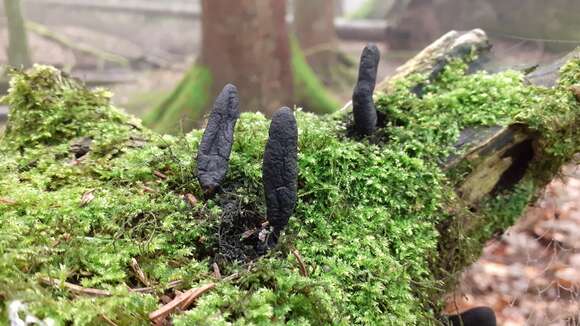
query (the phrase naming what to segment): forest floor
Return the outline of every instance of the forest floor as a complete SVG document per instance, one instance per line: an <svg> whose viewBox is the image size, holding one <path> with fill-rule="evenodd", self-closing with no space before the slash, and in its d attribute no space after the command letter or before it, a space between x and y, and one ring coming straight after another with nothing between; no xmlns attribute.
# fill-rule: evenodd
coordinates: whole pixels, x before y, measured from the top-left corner
<svg viewBox="0 0 580 326"><path fill-rule="evenodd" d="M571 165L563 168L563 177L550 183L541 199L511 228L498 239L489 242L485 248L482 256L462 277L461 284L455 293L450 295L447 311L452 312L482 305L490 306L495 310L500 326L532 325L571 326L580 325L580 166Z"/></svg>

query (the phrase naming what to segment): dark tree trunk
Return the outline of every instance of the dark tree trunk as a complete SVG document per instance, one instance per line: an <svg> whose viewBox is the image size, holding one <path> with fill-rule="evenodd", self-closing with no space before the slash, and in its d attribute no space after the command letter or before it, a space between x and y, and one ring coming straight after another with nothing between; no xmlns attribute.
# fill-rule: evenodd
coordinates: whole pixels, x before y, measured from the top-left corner
<svg viewBox="0 0 580 326"><path fill-rule="evenodd" d="M9 37L8 54L8 61L11 66L18 67L30 67L31 63L25 26L21 11L20 0L4 0L4 4Z"/></svg>
<svg viewBox="0 0 580 326"><path fill-rule="evenodd" d="M293 80L290 62L290 52L287 28L285 19L286 13L286 1L244 0L235 1L225 0L202 0L202 51L200 63L211 71L212 81L211 94L217 94L226 83L232 83L238 86L241 100L241 111L261 111L269 114L292 99L292 88Z"/></svg>

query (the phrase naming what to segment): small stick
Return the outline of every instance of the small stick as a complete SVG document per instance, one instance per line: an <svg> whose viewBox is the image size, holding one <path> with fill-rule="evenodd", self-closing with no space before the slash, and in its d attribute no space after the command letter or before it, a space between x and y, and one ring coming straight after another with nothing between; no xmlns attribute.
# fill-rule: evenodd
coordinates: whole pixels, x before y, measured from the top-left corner
<svg viewBox="0 0 580 326"><path fill-rule="evenodd" d="M208 291L214 288L216 285L215 283L211 283L202 287L194 289L191 289L177 296L170 302L159 309L149 314L149 319L156 323L159 321L164 319L172 313L177 309L184 310L188 308L193 302L203 294Z"/></svg>
<svg viewBox="0 0 580 326"><path fill-rule="evenodd" d="M208 291L214 288L215 288L216 284L215 283L211 283L194 290L180 306L181 311L182 310L186 310L192 304L202 295Z"/></svg>
<svg viewBox="0 0 580 326"><path fill-rule="evenodd" d="M297 260L299 264L301 276L308 277L308 272L305 264L303 259L298 251L299 250L294 249L293 248L292 253L295 257Z"/></svg>
<svg viewBox="0 0 580 326"><path fill-rule="evenodd" d="M43 277L39 279L44 284L57 287L64 287L68 289L72 292L79 294L82 294L94 296L112 296L111 292L103 290L90 288L85 288L78 285L67 282L61 282L60 280L52 279L47 277Z"/></svg>
<svg viewBox="0 0 580 326"><path fill-rule="evenodd" d="M145 185L141 186L143 187L143 191L147 193L154 193L158 192L156 190Z"/></svg>
<svg viewBox="0 0 580 326"><path fill-rule="evenodd" d="M146 287L144 288L140 288L130 289L131 292L142 293L151 293L155 291L155 288L153 287ZM177 287L181 285L184 282L181 280L177 280L168 283L166 288L164 289L172 289Z"/></svg>
<svg viewBox="0 0 580 326"><path fill-rule="evenodd" d="M118 324L117 324L113 321L103 314L100 315L100 316L105 322L111 326L118 326Z"/></svg>
<svg viewBox="0 0 580 326"><path fill-rule="evenodd" d="M178 308L191 294L194 290L188 290L182 294L177 296L170 302L159 309L149 314L149 319L155 323L156 323L160 320L164 319Z"/></svg>
<svg viewBox="0 0 580 326"><path fill-rule="evenodd" d="M149 280L147 278L145 274L140 267L136 259L132 257L131 262L131 266L136 275L136 276L144 285L148 287L152 285L151 284Z"/></svg>
<svg viewBox="0 0 580 326"><path fill-rule="evenodd" d="M233 274L222 279L221 281L223 282L227 282L232 281L240 277L241 275L241 274L237 272Z"/></svg>
<svg viewBox="0 0 580 326"><path fill-rule="evenodd" d="M167 175L166 175L159 171L155 171L154 174L157 177L163 180L166 180L168 178Z"/></svg>
<svg viewBox="0 0 580 326"><path fill-rule="evenodd" d="M215 263L212 264L214 277L219 280L222 276L221 275L220 269L217 263L213 262Z"/></svg>

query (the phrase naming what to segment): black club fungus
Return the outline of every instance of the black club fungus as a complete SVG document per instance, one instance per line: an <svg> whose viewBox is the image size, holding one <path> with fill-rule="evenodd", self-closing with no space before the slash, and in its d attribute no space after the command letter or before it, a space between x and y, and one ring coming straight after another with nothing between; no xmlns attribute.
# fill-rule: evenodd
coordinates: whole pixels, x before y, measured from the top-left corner
<svg viewBox="0 0 580 326"><path fill-rule="evenodd" d="M297 147L298 135L297 123L291 109L284 107L277 111L273 116L269 131L269 138L265 150L263 162L263 180L267 211L267 219L273 230L268 239L268 247L272 246L276 243L280 233L288 223L290 217L293 213L297 198L297 183L298 169L297 160L298 151Z"/></svg>
<svg viewBox="0 0 580 326"><path fill-rule="evenodd" d="M239 100L237 88L231 84L227 84L216 99L199 147L197 157L197 173L199 181L204 191L208 194L214 193L224 179L227 172L234 136L235 125L240 115L239 108Z"/></svg>
<svg viewBox="0 0 580 326"><path fill-rule="evenodd" d="M460 314L448 317L449 322L451 326L496 326L496 317L494 312L491 308L487 307L478 307L466 311Z"/></svg>
<svg viewBox="0 0 580 326"><path fill-rule="evenodd" d="M371 135L375 131L377 124L377 112L374 104L373 97L376 82L378 66L380 58L380 52L376 45L372 44L368 44L363 50L360 61L358 80L354 90L352 99L353 105L353 112L356 132L360 135L365 136Z"/></svg>

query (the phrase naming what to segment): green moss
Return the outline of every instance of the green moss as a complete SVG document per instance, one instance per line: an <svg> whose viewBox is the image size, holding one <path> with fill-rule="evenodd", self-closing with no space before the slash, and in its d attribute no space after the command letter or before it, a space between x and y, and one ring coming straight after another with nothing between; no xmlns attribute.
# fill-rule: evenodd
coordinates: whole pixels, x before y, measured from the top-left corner
<svg viewBox="0 0 580 326"><path fill-rule="evenodd" d="M461 128L526 122L544 136L538 166L569 158L578 148L577 120L580 110L572 96L553 97L566 94L567 85L577 81L572 63L564 71L563 85L554 91L527 86L515 71L491 76L482 73L465 77L462 64L454 64L427 87L427 94L421 99L406 91L409 81L403 81L393 94L377 96L377 107L390 116L381 143L347 139L343 116L319 116L297 111L299 130L299 200L295 215L278 248L253 264L250 273L247 265L220 261L223 276L242 270L240 279L219 283L216 289L200 298L195 308L175 317L175 324L244 325L396 324L415 325L433 324L436 306L444 288L452 283L452 276L473 260L485 239L513 222L537 186L533 172L521 187L488 203L480 213L468 213L455 196L451 182L439 167L440 160L451 153ZM7 302L22 299L39 318L50 317L62 324L102 325L103 315L120 325L148 325L147 314L157 308L162 287L172 280L184 279L183 289L214 282L210 265L216 253L223 200L231 201L258 214L265 212L261 181L261 161L270 123L262 114L244 113L238 123L226 188L228 193L191 207L181 198L186 192L204 198L195 179L195 154L202 132L196 130L182 137L155 135L108 104L106 93L88 91L63 78L56 70L39 66L27 73L15 73L8 99L12 108L9 128L0 144L0 198L15 204L0 204L0 321L5 321ZM114 292L112 297L95 299L75 296L65 289L40 285L39 278L48 277ZM153 294L130 294L127 289L141 286L130 268L130 258L136 258L148 277L158 285L159 291ZM68 149L74 139L88 136L94 139L94 149L78 163ZM301 254L309 271L309 277L300 277L299 266L291 251L295 247ZM439 269L448 256L458 263L443 276ZM482 228L472 229L462 217L475 214ZM96 199L81 206L81 197L90 190ZM155 170L168 175L164 181L154 177Z"/></svg>
<svg viewBox="0 0 580 326"><path fill-rule="evenodd" d="M326 114L334 112L339 109L340 105L336 99L327 91L322 83L307 62L296 38L291 38L291 44L292 64L294 83L294 98L297 104L301 105L308 111L320 114Z"/></svg>
<svg viewBox="0 0 580 326"><path fill-rule="evenodd" d="M206 112L209 105L209 91L212 85L212 77L211 73L207 68L199 66L193 66L185 75L174 90L156 107L144 117L144 123L157 131L167 133L167 132L186 131L191 130Z"/></svg>

